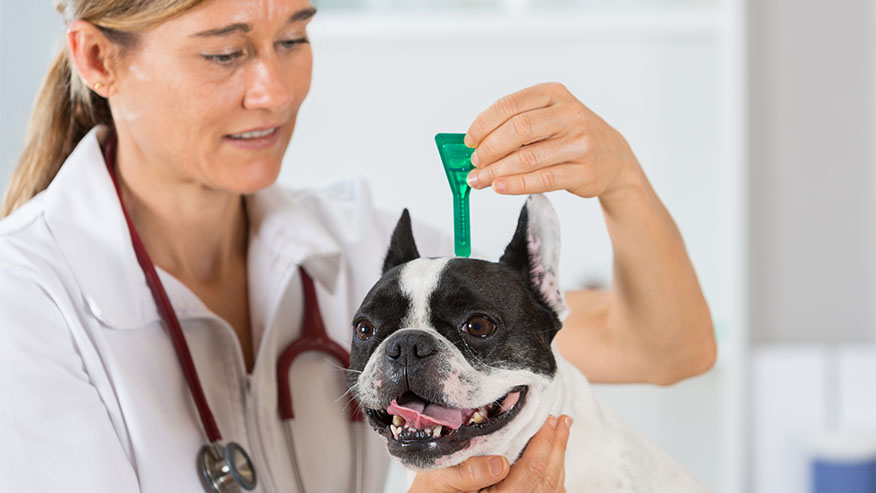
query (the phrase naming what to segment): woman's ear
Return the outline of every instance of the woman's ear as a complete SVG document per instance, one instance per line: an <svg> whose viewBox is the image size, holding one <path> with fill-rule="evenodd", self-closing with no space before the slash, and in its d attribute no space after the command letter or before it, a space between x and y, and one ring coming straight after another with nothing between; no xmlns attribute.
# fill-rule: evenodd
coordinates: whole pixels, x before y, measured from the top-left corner
<svg viewBox="0 0 876 493"><path fill-rule="evenodd" d="M83 84L102 97L106 98L112 94L115 87L118 73L114 63L117 58L119 47L107 38L105 34L96 26L88 21L76 20L69 25L66 34L67 41L73 65Z"/></svg>

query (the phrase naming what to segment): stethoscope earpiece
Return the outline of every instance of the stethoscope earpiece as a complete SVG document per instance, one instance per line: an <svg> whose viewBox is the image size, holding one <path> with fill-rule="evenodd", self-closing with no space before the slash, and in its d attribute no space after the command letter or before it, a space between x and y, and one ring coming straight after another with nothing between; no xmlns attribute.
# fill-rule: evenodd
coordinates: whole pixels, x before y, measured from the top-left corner
<svg viewBox="0 0 876 493"><path fill-rule="evenodd" d="M206 491L213 493L239 493L241 489L249 491L255 488L257 481L254 467L249 457L241 446L234 442L230 442L223 448L219 442L215 442L202 447L198 455L198 466L203 485Z"/></svg>

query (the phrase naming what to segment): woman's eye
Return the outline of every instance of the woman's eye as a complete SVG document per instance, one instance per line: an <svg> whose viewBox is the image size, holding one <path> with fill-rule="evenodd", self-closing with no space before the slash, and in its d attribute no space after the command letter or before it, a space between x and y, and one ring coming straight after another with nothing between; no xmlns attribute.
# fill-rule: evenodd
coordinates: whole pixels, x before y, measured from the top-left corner
<svg viewBox="0 0 876 493"><path fill-rule="evenodd" d="M356 324L355 329L356 337L363 341L364 341L371 337L374 334L375 330L374 326L368 321L361 321Z"/></svg>
<svg viewBox="0 0 876 493"><path fill-rule="evenodd" d="M309 40L306 38L300 38L296 39L285 40L278 42L285 48L292 48L300 44L309 43Z"/></svg>
<svg viewBox="0 0 876 493"><path fill-rule="evenodd" d="M477 316L470 319L463 325L462 330L463 330L470 335L475 337L484 338L489 336L494 332L496 327L494 323L488 319L482 316Z"/></svg>
<svg viewBox="0 0 876 493"><path fill-rule="evenodd" d="M231 52L233 53L210 54L201 55L209 61L211 61L220 65L228 65L241 56L241 52Z"/></svg>

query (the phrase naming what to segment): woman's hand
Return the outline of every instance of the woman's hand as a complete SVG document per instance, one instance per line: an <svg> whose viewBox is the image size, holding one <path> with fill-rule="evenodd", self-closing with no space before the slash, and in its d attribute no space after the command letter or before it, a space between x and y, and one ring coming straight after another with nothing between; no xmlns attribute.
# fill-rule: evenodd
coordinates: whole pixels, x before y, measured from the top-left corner
<svg viewBox="0 0 876 493"><path fill-rule="evenodd" d="M569 416L562 416L558 419L551 415L543 426L532 438L528 444L522 457L509 470L508 461L502 456L473 457L453 467L423 472L417 475L409 493L429 492L434 493L453 493L481 491L491 493L544 493L565 492L564 483L564 463L566 446L572 420Z"/></svg>
<svg viewBox="0 0 876 493"><path fill-rule="evenodd" d="M623 136L578 100L561 83L543 83L511 94L500 99L477 117L468 130L465 141L468 146L477 148L471 159L476 169L469 174L469 183L473 188L480 189L491 185L495 191L505 194L531 194L563 189L583 197L594 197L629 183L639 183L641 172L635 157Z"/></svg>
<svg viewBox="0 0 876 493"><path fill-rule="evenodd" d="M711 316L677 227L651 186L630 147L622 135L575 98L561 83L543 83L503 97L475 119L467 132L466 144L477 149L471 158L476 169L469 174L469 185L478 189L492 185L494 191L505 194L529 194L563 189L583 197L598 197L613 246L613 281L609 291L579 291L566 293L571 313L557 337L560 352L593 382L649 382L667 385L708 370L716 359L716 344Z"/></svg>

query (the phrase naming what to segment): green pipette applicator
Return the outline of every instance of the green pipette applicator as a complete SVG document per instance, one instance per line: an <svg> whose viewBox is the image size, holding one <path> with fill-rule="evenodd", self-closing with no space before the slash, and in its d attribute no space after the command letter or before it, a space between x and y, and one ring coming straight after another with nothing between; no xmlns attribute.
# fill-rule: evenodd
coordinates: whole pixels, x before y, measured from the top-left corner
<svg viewBox="0 0 876 493"><path fill-rule="evenodd" d="M464 144L464 134L439 133L435 137L441 159L453 196L454 235L455 239L455 256L469 257L471 253L469 196L471 189L467 182L467 177L473 166L470 159L475 149L469 147Z"/></svg>

